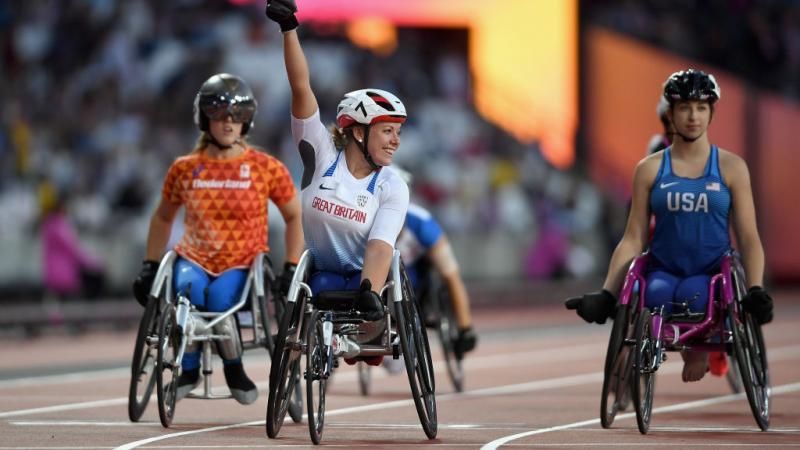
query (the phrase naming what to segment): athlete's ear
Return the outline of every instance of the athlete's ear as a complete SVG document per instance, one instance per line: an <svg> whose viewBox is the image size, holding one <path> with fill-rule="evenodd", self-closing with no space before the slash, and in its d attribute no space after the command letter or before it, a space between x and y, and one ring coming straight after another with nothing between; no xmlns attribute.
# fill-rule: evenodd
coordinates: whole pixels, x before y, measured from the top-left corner
<svg viewBox="0 0 800 450"><path fill-rule="evenodd" d="M364 127L358 126L356 126L352 128L352 133L355 140L359 142L363 142L365 131Z"/></svg>

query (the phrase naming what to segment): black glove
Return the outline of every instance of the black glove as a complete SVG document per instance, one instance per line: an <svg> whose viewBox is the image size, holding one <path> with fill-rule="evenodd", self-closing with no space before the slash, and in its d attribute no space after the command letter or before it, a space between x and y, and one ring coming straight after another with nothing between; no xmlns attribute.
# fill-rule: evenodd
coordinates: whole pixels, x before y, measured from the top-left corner
<svg viewBox="0 0 800 450"><path fill-rule="evenodd" d="M371 281L365 278L361 283L359 288L358 305L358 309L365 314L365 319L369 321L374 321L382 319L384 315L383 303L379 294L372 290Z"/></svg>
<svg viewBox="0 0 800 450"><path fill-rule="evenodd" d="M275 280L277 288L282 296L287 296L298 264L287 262L284 265L283 271Z"/></svg>
<svg viewBox="0 0 800 450"><path fill-rule="evenodd" d="M761 286L754 286L749 288L748 292L741 302L742 305L745 311L752 315L758 324L762 325L771 322L773 318L773 300Z"/></svg>
<svg viewBox="0 0 800 450"><path fill-rule="evenodd" d="M136 299L142 306L146 306L149 298L149 294L159 266L159 262L151 260L144 260L139 273L132 286L133 293Z"/></svg>
<svg viewBox="0 0 800 450"><path fill-rule="evenodd" d="M586 294L580 297L575 297L568 299L565 303L566 308L572 310L577 310L577 314L587 322L590 323L595 322L599 324L604 324L609 317L614 313L617 301L614 294L604 289L603 290Z"/></svg>
<svg viewBox="0 0 800 450"><path fill-rule="evenodd" d="M286 32L297 28L299 24L296 18L297 7L294 0L268 0L266 8L266 16L270 19L278 23L282 32Z"/></svg>

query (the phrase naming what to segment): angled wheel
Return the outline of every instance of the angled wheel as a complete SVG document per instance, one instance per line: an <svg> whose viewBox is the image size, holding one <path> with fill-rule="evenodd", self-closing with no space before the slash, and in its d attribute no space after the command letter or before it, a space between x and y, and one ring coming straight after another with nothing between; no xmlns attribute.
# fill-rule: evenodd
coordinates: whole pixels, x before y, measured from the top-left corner
<svg viewBox="0 0 800 450"><path fill-rule="evenodd" d="M771 389L765 345L760 325L755 322L751 315L743 311L737 313L735 305L731 304L728 311L733 339L733 347L736 360L741 375L742 385L755 420L761 430L766 431L769 427L769 419L770 395Z"/></svg>
<svg viewBox="0 0 800 450"><path fill-rule="evenodd" d="M630 401L631 389L630 383L633 361L630 357L632 346L625 343L632 341L634 327L632 322L635 318L629 305L618 305L610 336L605 360L600 412L601 424L603 428L608 428L612 425L617 413L626 409Z"/></svg>
<svg viewBox="0 0 800 450"><path fill-rule="evenodd" d="M464 372L462 364L463 356L454 350L454 344L458 338L457 323L449 297L444 294L442 289L438 289L433 295L437 297L435 303L438 310L438 322L437 330L442 347L448 374L451 381L456 392L462 392L464 383Z"/></svg>
<svg viewBox="0 0 800 450"><path fill-rule="evenodd" d="M266 416L266 427L267 435L271 438L276 438L290 407L292 395L298 385L301 350L301 337L303 333L301 321L302 315L302 303L299 308L296 303L289 303L286 307L276 339L276 349L272 356L269 384L269 392Z"/></svg>
<svg viewBox="0 0 800 450"><path fill-rule="evenodd" d="M326 405L325 398L328 378L332 370L332 350L330 345L324 345L323 322L321 313L317 311L311 315L306 335L306 369L305 373L307 409L308 413L308 424L311 440L316 445L320 443L323 431Z"/></svg>
<svg viewBox="0 0 800 450"><path fill-rule="evenodd" d="M129 386L128 409L129 419L133 422L138 422L147 407L156 382L155 372L157 353L157 345L159 318L158 317L159 299L150 298L147 304L139 324L131 366L131 377Z"/></svg>
<svg viewBox="0 0 800 450"><path fill-rule="evenodd" d="M414 296L413 290L403 267L401 266L402 299L396 307L396 320L406 369L414 402L421 424L426 435L431 439L436 437L438 429L434 374L429 344L426 331L421 317L419 305Z"/></svg>
<svg viewBox="0 0 800 450"><path fill-rule="evenodd" d="M632 386L633 399L636 412L637 423L640 433L644 434L648 433L651 417L655 384L656 354L656 346L651 334L651 315L648 309L644 307L639 314L635 326L635 339Z"/></svg>
<svg viewBox="0 0 800 450"><path fill-rule="evenodd" d="M182 332L176 323L175 305L168 303L163 308L160 315L158 338L158 346L156 372L158 406L160 421L164 427L169 427L172 422L174 416L176 400L177 383L181 372L181 368L176 359L180 349L182 337Z"/></svg>

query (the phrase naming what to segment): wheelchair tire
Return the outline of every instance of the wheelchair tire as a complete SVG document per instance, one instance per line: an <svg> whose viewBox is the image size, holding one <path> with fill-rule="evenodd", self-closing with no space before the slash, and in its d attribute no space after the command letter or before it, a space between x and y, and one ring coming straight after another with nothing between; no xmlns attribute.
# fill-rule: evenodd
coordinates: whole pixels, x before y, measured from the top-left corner
<svg viewBox="0 0 800 450"><path fill-rule="evenodd" d="M322 315L318 310L311 314L306 333L306 368L305 372L306 388L306 397L308 416L308 426L311 439L316 446L320 443L324 426L325 410L326 403L325 398L327 386L327 378L333 368L328 366L331 361L329 357L331 350L330 346L325 346L323 340L323 324Z"/></svg>
<svg viewBox="0 0 800 450"><path fill-rule="evenodd" d="M438 317L437 328L439 338L442 348L448 374L451 381L456 392L462 392L464 384L463 355L457 353L454 348L454 344L458 338L457 322L449 298L444 295L441 290L437 290L434 302Z"/></svg>
<svg viewBox="0 0 800 450"><path fill-rule="evenodd" d="M131 422L138 422L146 409L156 383L155 372L157 353L156 341L159 323L158 308L160 299L150 298L147 304L139 324L131 366L131 377L129 386L128 409L128 415Z"/></svg>
<svg viewBox="0 0 800 450"><path fill-rule="evenodd" d="M156 372L156 379L159 417L163 426L168 428L171 424L174 417L177 389L177 385L181 370L180 366L175 361L181 346L182 332L176 324L176 310L174 305L167 303L160 314L158 338L158 346Z"/></svg>
<svg viewBox="0 0 800 450"><path fill-rule="evenodd" d="M609 428L613 423L617 413L626 409L630 402L631 390L632 361L631 354L632 347L626 343L633 328L632 320L635 317L631 314L632 308L628 305L619 305L616 311L607 349L604 367L604 378L602 386L600 414L602 428Z"/></svg>
<svg viewBox="0 0 800 450"><path fill-rule="evenodd" d="M771 389L765 345L761 328L750 315L742 310L738 312L734 304L730 304L728 311L733 340L733 347L736 360L741 376L743 387L756 423L762 431L767 431L769 427L769 418L770 395Z"/></svg>
<svg viewBox="0 0 800 450"><path fill-rule="evenodd" d="M651 314L648 308L643 308L638 315L635 326L635 336L636 342L633 354L634 361L633 366L632 390L638 428L641 434L648 434L652 412L655 384L656 356L656 345L652 338L651 325Z"/></svg>
<svg viewBox="0 0 800 450"><path fill-rule="evenodd" d="M295 344L300 344L300 338L303 334L301 319L303 314L302 307L298 308L296 303L289 303L282 318L276 341L276 348L272 355L269 383L269 391L266 415L266 431L269 438L276 438L292 402L291 398L293 393L297 396L295 388L299 380L300 351L295 349Z"/></svg>
<svg viewBox="0 0 800 450"><path fill-rule="evenodd" d="M359 389L362 396L368 396L370 392L371 382L371 367L363 361L359 361L356 365L358 374L359 385Z"/></svg>
<svg viewBox="0 0 800 450"><path fill-rule="evenodd" d="M739 394L743 392L742 378L740 369L739 369L737 360L735 355L727 355L729 362L729 369L726 375L726 379L733 393Z"/></svg>
<svg viewBox="0 0 800 450"><path fill-rule="evenodd" d="M437 411L435 393L435 379L430 349L426 330L420 312L420 308L404 269L401 264L401 288L403 297L399 304L395 303L396 324L401 344L405 365L414 402L423 430L429 439L434 439L438 433Z"/></svg>

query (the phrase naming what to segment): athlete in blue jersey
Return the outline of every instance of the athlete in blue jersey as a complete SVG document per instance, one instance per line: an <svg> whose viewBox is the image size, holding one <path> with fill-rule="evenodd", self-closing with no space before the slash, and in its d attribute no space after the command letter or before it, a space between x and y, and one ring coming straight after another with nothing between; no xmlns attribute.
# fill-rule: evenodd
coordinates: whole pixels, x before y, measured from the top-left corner
<svg viewBox="0 0 800 450"><path fill-rule="evenodd" d="M436 270L442 278L449 293L458 326L458 337L454 344L454 349L459 356L474 349L478 338L472 328L469 299L465 285L461 277L459 268L448 239L438 222L431 213L422 207L412 203L409 206L404 227L397 241L397 247L406 266L407 273L420 298L424 298L427 288L428 271ZM398 170L405 179L410 184L410 176Z"/></svg>
<svg viewBox="0 0 800 450"><path fill-rule="evenodd" d="M650 245L650 262L647 274L647 307L652 308L663 306L669 311L673 302L686 302L691 311L704 311L708 301L708 283L724 255L731 247L729 224L733 223L749 289L741 304L762 324L772 320L772 300L763 288L764 252L757 229L749 172L745 161L736 155L710 144L707 132L720 91L714 77L701 71L689 69L674 73L665 81L663 95L669 105L667 112L674 134L671 147L641 159L634 172L632 205L624 235L613 254L602 290L569 300L566 304L588 322L603 323L613 312L617 301L612 292L618 292L630 262ZM697 381L703 377L708 367L708 355L704 352L684 352L683 381ZM652 241L648 241L648 226L651 216L655 217L655 229Z"/></svg>

